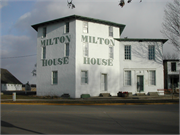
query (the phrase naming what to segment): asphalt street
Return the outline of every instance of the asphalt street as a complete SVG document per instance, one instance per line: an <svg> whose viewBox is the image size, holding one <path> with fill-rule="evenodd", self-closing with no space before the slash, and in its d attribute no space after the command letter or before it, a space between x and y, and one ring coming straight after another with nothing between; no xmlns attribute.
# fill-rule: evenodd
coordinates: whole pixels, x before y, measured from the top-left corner
<svg viewBox="0 0 180 135"><path fill-rule="evenodd" d="M165 105L113 105L111 106L107 105L101 106L97 105L79 106L74 106L66 105L68 106L54 105L9 105L1 104L1 133L4 134L179 134L179 104Z"/></svg>

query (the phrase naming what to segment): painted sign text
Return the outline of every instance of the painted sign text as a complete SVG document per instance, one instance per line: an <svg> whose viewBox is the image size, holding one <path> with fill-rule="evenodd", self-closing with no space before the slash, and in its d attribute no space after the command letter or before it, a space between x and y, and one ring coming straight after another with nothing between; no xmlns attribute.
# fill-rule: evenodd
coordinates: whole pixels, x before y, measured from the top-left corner
<svg viewBox="0 0 180 135"><path fill-rule="evenodd" d="M42 62L42 66L50 66L55 65L53 66L59 65L68 64L69 62L69 57L62 57L64 58L60 58L48 59L43 59Z"/></svg>
<svg viewBox="0 0 180 135"><path fill-rule="evenodd" d="M113 66L113 60L112 59L108 59L94 58L84 57L84 64L98 65L111 66Z"/></svg>
<svg viewBox="0 0 180 135"><path fill-rule="evenodd" d="M89 36L85 35L82 35L82 42L85 42L97 44L113 45L114 47L115 44L113 39L104 38L98 37Z"/></svg>
<svg viewBox="0 0 180 135"><path fill-rule="evenodd" d="M66 35L64 36L58 37L47 39L41 40L41 46L48 46L57 44L61 43L65 43L70 42L71 38L71 36L70 35Z"/></svg>

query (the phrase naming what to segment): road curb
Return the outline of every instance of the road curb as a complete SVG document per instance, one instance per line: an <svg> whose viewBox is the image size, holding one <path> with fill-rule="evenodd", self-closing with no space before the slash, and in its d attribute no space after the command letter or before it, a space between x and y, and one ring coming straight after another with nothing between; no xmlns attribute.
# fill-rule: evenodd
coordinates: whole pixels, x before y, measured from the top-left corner
<svg viewBox="0 0 180 135"><path fill-rule="evenodd" d="M2 103L0 104L13 105L163 105L167 104L165 105L170 104L179 104L179 102L175 102L163 103L18 103L14 102L14 103L12 102L10 103Z"/></svg>

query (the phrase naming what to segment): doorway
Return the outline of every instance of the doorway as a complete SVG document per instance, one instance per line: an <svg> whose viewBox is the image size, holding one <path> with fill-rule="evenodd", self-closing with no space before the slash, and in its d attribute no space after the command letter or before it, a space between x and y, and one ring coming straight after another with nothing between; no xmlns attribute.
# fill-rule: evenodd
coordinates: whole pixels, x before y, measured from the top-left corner
<svg viewBox="0 0 180 135"><path fill-rule="evenodd" d="M101 74L101 91L107 91L107 74Z"/></svg>
<svg viewBox="0 0 180 135"><path fill-rule="evenodd" d="M144 92L144 79L143 78L145 77L141 76L137 76L137 92Z"/></svg>

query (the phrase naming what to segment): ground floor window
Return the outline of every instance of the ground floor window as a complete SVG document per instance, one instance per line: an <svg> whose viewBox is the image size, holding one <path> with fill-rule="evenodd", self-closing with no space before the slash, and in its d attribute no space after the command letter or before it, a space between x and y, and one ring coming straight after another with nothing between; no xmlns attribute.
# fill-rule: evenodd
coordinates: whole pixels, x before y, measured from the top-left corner
<svg viewBox="0 0 180 135"><path fill-rule="evenodd" d="M125 86L131 86L131 71L125 71L124 78L125 84L124 82Z"/></svg>
<svg viewBox="0 0 180 135"><path fill-rule="evenodd" d="M52 71L52 84L57 84L58 82L58 71Z"/></svg>
<svg viewBox="0 0 180 135"><path fill-rule="evenodd" d="M81 84L88 84L88 71L81 71Z"/></svg>
<svg viewBox="0 0 180 135"><path fill-rule="evenodd" d="M149 71L149 85L156 85L156 78L155 75L156 77L156 72L154 70L150 70L152 71Z"/></svg>

